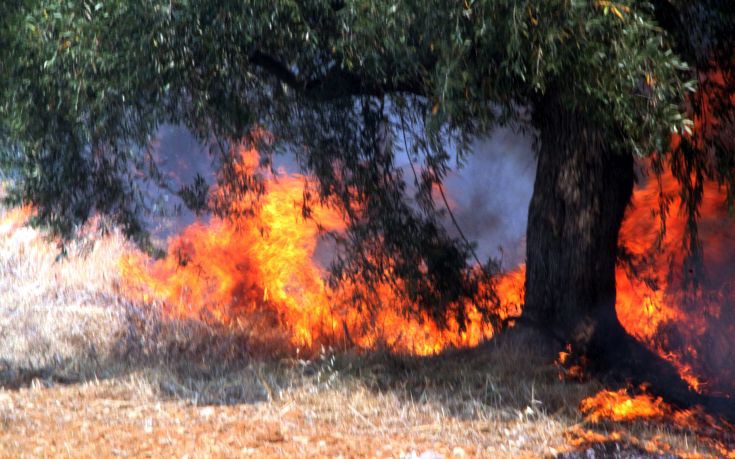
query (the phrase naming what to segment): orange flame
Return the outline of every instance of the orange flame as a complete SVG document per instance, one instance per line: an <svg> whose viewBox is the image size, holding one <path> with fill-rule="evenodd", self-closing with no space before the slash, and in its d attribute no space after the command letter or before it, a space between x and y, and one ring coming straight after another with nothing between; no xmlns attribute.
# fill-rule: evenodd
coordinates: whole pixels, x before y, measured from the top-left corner
<svg viewBox="0 0 735 459"><path fill-rule="evenodd" d="M324 281L325 272L313 261L320 234L319 226L328 231L344 230L344 222L335 210L316 204L311 206L311 221L303 218L302 207L305 178L297 175L268 179L266 192L261 198L256 215L229 220L214 218L208 223L197 222L169 241L169 257L154 262L138 252L122 257L120 264L126 284L123 289L130 298L147 302L160 301L171 316L178 318L195 318L245 326L260 340L281 341L290 348L314 350L320 346L345 344L365 348L384 346L393 351L421 355L435 354L449 347L472 347L492 336L493 330L474 303L463 305L469 320L464 330L449 316L446 327L441 327L429 317L407 317L400 312L403 299L393 286L380 285L374 295L383 303L374 311L360 310L350 303L351 295L362 286L354 285L332 291ZM518 311L523 296L524 272L522 268L502 278L496 287L509 311ZM240 151L242 173L251 172L257 163L257 151Z"/></svg>
<svg viewBox="0 0 735 459"><path fill-rule="evenodd" d="M724 191L714 182L705 182L699 225L700 236L703 240L705 276L696 290L684 287L682 269L685 250L683 246L686 218L679 210L681 206L678 181L668 172L663 174L660 183L653 179L635 191L620 233L620 244L632 255L645 261L633 273L619 266L616 277L617 289L617 314L625 329L636 338L646 343L662 356L677 366L682 377L696 390L703 390L702 374L711 380L720 375L728 383L732 383L735 376L731 368L726 376L721 371L731 367L721 360L735 351L731 333L735 321L726 317L735 301L735 288L732 262L735 258L735 237L724 199ZM666 218L666 232L660 243L660 250L656 250L662 216L651 209L657 209L661 195L671 201L669 214Z"/></svg>
<svg viewBox="0 0 735 459"><path fill-rule="evenodd" d="M435 354L449 347L472 347L492 336L494 331L483 319L479 309L473 304L464 305L469 322L464 330L450 316L444 329L428 316L408 318L400 312L406 301L394 286L380 285L374 295L383 304L375 310L362 310L350 303L351 295L363 287L355 284L335 292L324 281L325 272L313 261L322 228L329 231L342 231L345 225L336 210L320 205L312 205L312 220L303 219L302 206L306 178L296 175L268 179L267 188L255 215L232 220L212 219L207 223L197 222L169 242L169 258L153 262L140 253L129 253L119 262L126 282L124 290L131 299L162 303L172 317L205 319L227 324L245 324L259 339L281 341L291 348L315 349L323 345L352 345L362 348L386 347L394 351L422 355ZM646 258L639 271L631 274L621 266L617 271L618 299L616 306L619 318L629 333L648 344L678 367L682 376L696 389L703 383L696 377L706 369L693 367L694 358L683 358L683 353L703 353L696 345L711 327L709 318L720 315L719 299L733 291L722 284L716 294L699 292L698 301L704 301L703 309L685 307L687 296L668 275L670 266L682 252L677 245L682 239L685 223L683 217L672 211L667 220L667 230L660 252L651 251L659 234L660 217L650 211L658 206L660 194L671 195L673 210L679 205L676 180L669 174L662 176L661 190L654 179L636 190L620 234L621 245L632 255ZM727 239L727 229L718 226L725 216L721 189L708 182L703 200L701 228L705 241L707 266L724 266L735 254L735 241ZM518 315L523 299L525 268L522 264L516 270L501 277L495 286L507 315ZM253 149L241 152L240 173L251 173L258 165L257 152ZM686 347L667 338L673 326ZM249 208L251 203L243 202L240 207Z"/></svg>
<svg viewBox="0 0 735 459"><path fill-rule="evenodd" d="M630 421L638 419L646 419L659 418L670 412L670 408L666 405L660 397L655 398L646 393L630 396L624 388L617 391L604 390L591 397L585 399L580 403L580 408L588 421L595 422L605 419L616 421Z"/></svg>
<svg viewBox="0 0 735 459"><path fill-rule="evenodd" d="M29 205L7 210L0 220L0 236L6 236L14 234L18 229L22 227L32 214L32 209Z"/></svg>

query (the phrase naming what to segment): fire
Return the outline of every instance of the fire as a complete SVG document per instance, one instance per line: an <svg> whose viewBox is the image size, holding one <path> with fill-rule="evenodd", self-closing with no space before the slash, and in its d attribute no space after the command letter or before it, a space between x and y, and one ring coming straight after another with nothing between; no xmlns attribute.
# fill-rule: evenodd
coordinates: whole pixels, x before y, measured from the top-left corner
<svg viewBox="0 0 735 459"><path fill-rule="evenodd" d="M197 222L169 241L167 258L155 261L140 253L131 253L121 258L120 265L126 284L123 289L131 299L162 303L165 311L172 317L202 319L247 328L254 338L262 341L281 342L288 348L309 351L324 346L355 346L359 348L385 347L391 351L421 355L435 354L449 347L472 347L491 337L494 331L484 320L479 308L473 304L463 305L469 319L464 331L452 317L447 317L447 327L441 327L429 317L406 317L399 308L405 300L395 286L379 285L373 296L380 299L381 304L373 310L358 309L349 300L361 285L348 285L334 291L325 282L325 272L314 260L321 231L343 231L345 226L339 214L332 208L314 202L311 206L311 219L303 219L304 177L296 174L267 178L266 192L260 199L255 214L233 219L212 218L208 223ZM505 276L496 286L510 313L517 313L523 296L524 272L520 269ZM241 150L240 173L252 173L257 164L257 151ZM246 209L251 203L235 203Z"/></svg>
<svg viewBox="0 0 735 459"><path fill-rule="evenodd" d="M735 287L732 262L735 258L735 238L724 197L725 192L714 182L705 182L699 225L703 246L704 277L699 279L696 290L686 286L683 279L685 216L680 210L682 206L678 182L669 172L662 174L660 184L654 177L636 191L620 232L620 243L634 259L640 260L633 273L622 266L617 269L617 314L626 330L678 367L680 375L696 390L701 391L704 385L712 385L711 389L729 392L735 379L735 373L727 356L732 356L735 348L731 333L735 330L735 321L732 313L735 302ZM653 213L652 209L657 209L661 195L670 200L670 211L666 219L666 232L660 243L660 250L656 249L662 222L660 212Z"/></svg>
<svg viewBox="0 0 735 459"><path fill-rule="evenodd" d="M180 319L199 319L247 329L257 341L283 343L288 349L315 350L323 346L369 348L382 347L397 352L428 356L450 348L473 347L493 336L493 327L485 322L478 306L470 303L463 305L469 321L464 329L450 316L442 328L431 317L405 317L405 297L395 285L379 285L372 296L380 300L379 308L358 308L350 301L356 292L364 292L365 286L348 284L334 291L325 281L325 270L313 260L323 231L344 231L345 225L337 210L314 202L311 208L312 219L304 219L302 206L307 178L299 175L267 176L265 193L261 198L254 214L226 220L217 218L197 222L169 241L167 258L153 261L140 252L129 251L120 258L124 294L132 300L160 304L168 316ZM705 275L694 292L684 287L680 270L686 219L679 211L682 202L677 181L668 171L658 180L652 177L636 189L620 232L620 245L635 262L633 270L622 264L617 268L617 315L627 331L678 367L681 376L696 390L728 394L735 388L735 368L730 364L735 352L735 285L731 260L735 260L735 240L722 189L714 182L705 183L700 216L700 236L703 240ZM524 295L525 268L522 264L513 271L502 275L494 285L506 317L519 315ZM0 228L0 235L13 235L32 213L31 207L7 211ZM252 173L258 166L258 153L252 149L240 151L239 173ZM662 196L670 201L664 238L658 241L662 216L656 210ZM253 202L234 203L242 211L252 208ZM582 369L575 366L566 376L577 377ZM565 362L568 351L560 353L560 362Z"/></svg>
<svg viewBox="0 0 735 459"><path fill-rule="evenodd" d="M464 329L450 316L442 328L431 317L406 317L402 312L406 299L394 285L378 285L372 296L381 300L378 308L358 309L350 299L367 287L349 284L333 290L325 281L325 271L315 260L322 231L344 231L345 225L337 210L312 202L310 219L303 218L304 191L309 179L299 175L267 176L266 192L258 202L235 202L244 217L199 221L168 241L168 257L156 261L137 251L127 251L119 259L123 293L132 300L159 304L170 318L203 320L234 327L250 333L251 343L287 352L300 351L309 356L324 346L387 350L416 355L432 355L449 348L473 347L493 336L495 330L485 321L477 305L463 304L468 321ZM731 260L735 260L735 235L731 229L723 191L713 181L705 184L700 217L700 235L703 239L705 275L694 291L686 289L676 268L682 266L685 217L678 212L681 205L678 183L670 173L664 173L659 181L651 178L636 189L620 232L620 245L635 263L617 267L617 315L626 330L678 367L681 376L696 390L731 393L735 380L735 370L728 359L735 353L731 332L735 331L735 288ZM700 412L679 410L642 390L603 390L579 403L586 422L595 423L605 420L621 422L657 420L685 428L708 429L720 436L721 424ZM501 300L504 317L519 316L524 297L525 268L524 264L498 278L493 287ZM33 212L30 207L7 211L0 224L1 237L12 237ZM557 355L565 379L580 379L584 368L569 361L573 349L567 347ZM622 440L620 435L581 431L573 434L578 445ZM241 151L240 173L252 173L259 163L256 150ZM671 202L664 237L659 242L661 215L656 212L662 195ZM731 450L712 439L721 454L735 457ZM657 452L661 445L653 444L644 449Z"/></svg>
<svg viewBox="0 0 735 459"><path fill-rule="evenodd" d="M580 408L588 421L595 422L605 419L616 421L630 421L638 419L648 419L661 418L672 410L659 397L655 398L645 392L631 397L624 388L617 391L604 390L591 397L585 399L580 403Z"/></svg>
<svg viewBox="0 0 735 459"><path fill-rule="evenodd" d="M125 280L124 293L133 300L161 303L170 317L202 319L247 328L257 340L281 342L291 349L313 350L323 346L353 346L365 349L384 347L392 351L421 355L435 354L450 347L473 347L495 333L474 304L463 305L469 319L465 330L450 316L444 328L429 317L406 317L402 312L406 299L395 285L381 285L371 294L381 302L378 308L359 308L350 300L356 292L365 292L365 285L345 285L335 291L326 284L324 270L314 260L322 231L344 231L345 225L337 210L314 202L310 207L312 219L303 218L304 189L308 181L304 176L283 174L266 178L266 190L254 212L234 219L214 219L197 222L169 241L167 258L155 261L136 251L121 257L120 266ZM627 331L676 365L693 388L701 390L726 363L722 358L735 350L727 333L735 322L726 316L735 297L728 264L735 256L735 244L725 225L727 214L722 191L713 182L705 185L700 226L705 248L705 264L711 277L693 294L684 288L672 267L681 265L685 218L677 213L680 205L678 182L668 173L659 181L651 179L636 190L620 234L621 246L637 261L635 273L621 265L617 271L618 298L616 307L618 316ZM518 315L523 301L525 269L523 265L499 278L494 286L507 316ZM671 200L666 232L659 251L655 251L661 216L655 213L662 193ZM258 166L258 153L252 149L240 151L239 173L252 173ZM234 203L239 211L251 209L253 202ZM735 381L732 368L722 380Z"/></svg>
<svg viewBox="0 0 735 459"><path fill-rule="evenodd" d="M0 236L8 236L16 234L18 229L20 229L31 216L32 214L32 209L29 205L16 208L5 211L0 222Z"/></svg>
<svg viewBox="0 0 735 459"><path fill-rule="evenodd" d="M605 424L603 431L594 425L602 421L606 423L610 421L627 423L642 421L646 422L655 421L659 426L656 431L685 432L694 436L719 456L724 457L735 458L735 449L733 449L733 426L722 419L717 419L703 411L701 407L685 410L677 410L659 397L654 397L648 393L645 385L636 389L602 390L595 395L582 400L580 407L587 425L593 429L576 426L565 433L570 444L574 448L586 447L613 442L623 445L632 445L654 455L668 454L678 457L703 457L698 455L692 456L685 451L678 451L658 434L648 439L642 438L638 435L614 430L609 432L610 424Z"/></svg>

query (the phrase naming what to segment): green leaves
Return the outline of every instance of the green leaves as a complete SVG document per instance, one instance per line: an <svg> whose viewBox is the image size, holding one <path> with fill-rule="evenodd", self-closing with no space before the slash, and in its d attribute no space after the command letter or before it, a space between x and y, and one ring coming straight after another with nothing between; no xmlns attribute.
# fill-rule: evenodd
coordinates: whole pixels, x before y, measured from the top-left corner
<svg viewBox="0 0 735 459"><path fill-rule="evenodd" d="M393 93L407 93L433 101L423 112L425 135L436 146L445 126L462 137L487 131L494 123L519 119L517 107L530 107L548 91L558 91L569 104L583 110L613 132L623 131L624 147L646 155L670 130L687 131L687 122L682 115L681 92L696 90L685 64L667 47L668 38L651 18L650 4L628 1L546 1L474 0L470 2L414 1L405 2L352 0L336 6L329 2L252 1L124 2L120 0L72 2L57 0L24 2L13 20L23 29L13 41L11 63L17 72L4 99L21 103L8 115L29 130L41 117L37 110L65 111L80 145L101 142L145 142L155 125L164 120L185 122L204 139L212 134L235 139L257 124L273 127L285 122L296 107L308 107L303 96L325 100L363 96L391 98ZM39 135L17 132L18 141ZM24 90L23 81L34 83Z"/></svg>

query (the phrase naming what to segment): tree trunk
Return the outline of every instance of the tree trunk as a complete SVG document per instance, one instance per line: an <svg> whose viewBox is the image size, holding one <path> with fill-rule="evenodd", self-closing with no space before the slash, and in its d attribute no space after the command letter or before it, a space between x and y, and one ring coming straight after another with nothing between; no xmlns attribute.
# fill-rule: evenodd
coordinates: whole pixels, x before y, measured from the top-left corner
<svg viewBox="0 0 735 459"><path fill-rule="evenodd" d="M649 383L654 394L662 396L666 401L683 408L700 405L713 414L735 421L735 400L696 393L681 379L676 368L627 334L617 318L615 307L616 294L615 275L618 235L626 207L630 200L634 183L634 162L631 155L616 153L598 126L582 113L565 107L553 98L547 98L535 108L534 121L540 132L540 145L536 180L529 210L527 238L526 295L522 318L550 332L556 337L572 345L575 354L587 356L587 370L597 373L612 383L633 384Z"/></svg>
<svg viewBox="0 0 735 459"><path fill-rule="evenodd" d="M634 182L634 162L631 155L616 152L602 130L580 112L567 108L555 98L547 97L537 105L534 117L535 124L540 130L540 145L537 172L529 213L527 236L526 296L523 314L525 318L549 328L555 335L573 344L578 352L597 354L625 334L615 312L615 271L618 235L626 207L630 200Z"/></svg>

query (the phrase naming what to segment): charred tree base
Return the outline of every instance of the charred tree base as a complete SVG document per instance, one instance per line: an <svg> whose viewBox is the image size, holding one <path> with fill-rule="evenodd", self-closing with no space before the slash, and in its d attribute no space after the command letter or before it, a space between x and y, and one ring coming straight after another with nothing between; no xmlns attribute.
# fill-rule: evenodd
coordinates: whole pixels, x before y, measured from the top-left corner
<svg viewBox="0 0 735 459"><path fill-rule="evenodd" d="M609 387L636 387L645 386L649 394L662 398L665 402L678 409L689 409L700 407L708 414L724 419L730 423L735 423L735 399L698 393L690 387L688 383L681 378L676 367L627 333L623 329L620 333L608 334L603 338L594 339L589 342L584 355L574 352L577 360L584 361L584 368L587 375L596 378ZM548 347L562 350L569 343L562 337L553 333L541 323L520 316L511 318L508 322L513 322L516 327L531 329L539 336Z"/></svg>
<svg viewBox="0 0 735 459"><path fill-rule="evenodd" d="M628 334L623 333L616 338L616 343L608 342L604 349L598 348L596 353L587 356L592 365L589 370L596 376L606 383L618 385L624 384L633 386L646 385L649 393L662 398L666 402L679 409L688 409L700 406L709 414L722 418L730 422L735 422L735 400L728 398L697 393L681 378L677 369L670 363Z"/></svg>
<svg viewBox="0 0 735 459"><path fill-rule="evenodd" d="M699 394L688 387L673 366L627 334L618 320L616 312L616 282L615 275L619 230L632 194L635 179L634 160L631 154L619 150L609 137L610 131L603 129L580 108L571 106L554 97L551 90L534 107L534 124L539 127L538 167L529 212L527 236L525 305L521 317L514 320L520 325L530 325L559 341L562 346L570 343L575 354L587 356L586 370L610 382L641 384L648 383L651 391L673 405L684 408L700 405L713 414L735 421L735 401Z"/></svg>

